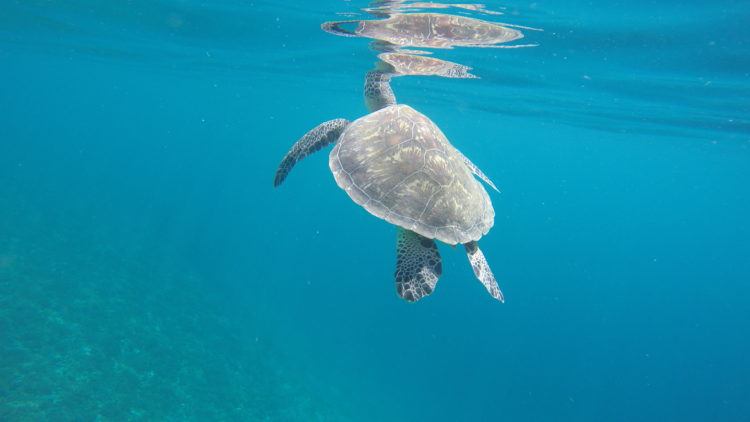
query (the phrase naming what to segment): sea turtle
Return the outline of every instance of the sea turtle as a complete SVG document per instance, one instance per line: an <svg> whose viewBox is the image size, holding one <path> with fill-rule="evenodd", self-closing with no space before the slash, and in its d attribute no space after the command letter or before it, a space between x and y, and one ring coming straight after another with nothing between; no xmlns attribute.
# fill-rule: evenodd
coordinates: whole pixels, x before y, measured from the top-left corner
<svg viewBox="0 0 750 422"><path fill-rule="evenodd" d="M410 302L416 301L432 292L442 271L441 260L435 239L451 245L463 244L474 272L492 297L503 302L503 295L477 242L494 224L494 212L488 193L473 175L477 176L496 189L493 183L479 169L451 144L441 130L426 116L407 105L397 104L389 83L390 74L375 70L367 74L365 88L367 102L370 113L351 122L340 118L321 123L298 140L282 160L275 175L274 185L279 186L299 160L327 145L335 144L329 155L329 166L339 187L345 190L351 199L370 213L398 226L396 283L398 295Z"/></svg>
<svg viewBox="0 0 750 422"><path fill-rule="evenodd" d="M477 76L470 73L471 67L448 61L431 57L422 56L400 52L379 53L378 58L381 62L377 65L387 72L403 76L407 75L411 76L415 75L438 76L449 78L477 78Z"/></svg>
<svg viewBox="0 0 750 422"><path fill-rule="evenodd" d="M462 47L482 47L511 48L527 46L523 45L506 46L498 45L523 38L523 34L519 31L511 28L507 24L503 25L463 16L434 13L412 13L410 14L395 14L385 19L373 20L355 20L326 22L321 25L322 29L333 34L350 37L364 37L384 41L400 47L443 48ZM346 29L343 25L355 25L353 30Z"/></svg>

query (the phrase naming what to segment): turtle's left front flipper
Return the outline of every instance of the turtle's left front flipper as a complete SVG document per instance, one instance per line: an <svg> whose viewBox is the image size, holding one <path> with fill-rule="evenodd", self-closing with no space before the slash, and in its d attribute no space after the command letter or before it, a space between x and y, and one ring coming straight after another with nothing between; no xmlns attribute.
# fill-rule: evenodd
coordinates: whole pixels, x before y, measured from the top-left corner
<svg viewBox="0 0 750 422"><path fill-rule="evenodd" d="M274 183L275 187L279 186L285 179L296 163L305 157L336 141L349 123L348 120L340 118L324 122L312 129L296 142L282 160L276 172Z"/></svg>
<svg viewBox="0 0 750 422"><path fill-rule="evenodd" d="M482 251L480 250L476 241L473 241L468 243L464 244L471 266L475 275L485 287L490 295L501 302L504 302L504 297L492 272Z"/></svg>
<svg viewBox="0 0 750 422"><path fill-rule="evenodd" d="M442 271L441 257L434 240L422 236L416 233L402 228L398 228L397 241L397 268L395 273L397 293L400 297L409 302L414 302L432 293Z"/></svg>

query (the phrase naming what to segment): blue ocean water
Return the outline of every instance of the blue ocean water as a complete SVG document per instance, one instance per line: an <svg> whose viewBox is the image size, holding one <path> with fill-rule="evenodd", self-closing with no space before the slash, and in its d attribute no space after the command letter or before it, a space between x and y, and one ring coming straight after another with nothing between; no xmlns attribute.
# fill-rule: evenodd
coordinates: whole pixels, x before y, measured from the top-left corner
<svg viewBox="0 0 750 422"><path fill-rule="evenodd" d="M304 2L159 0L125 2L6 0L0 13L0 373L0 420L666 421L750 421L750 117L750 4L742 1L544 1L486 4L503 15L486 15L455 8L437 11L544 30L522 30L533 48L505 49L459 48L433 52L435 57L471 66L481 80L415 76L394 78L397 99L423 112L502 189L491 195L496 213L495 226L480 243L506 296L504 305L491 299L474 277L462 249L441 245L444 272L433 295L409 305L394 294L395 228L358 208L333 182L324 152L305 158L278 190L271 185L277 164L296 139L321 121L342 117L353 120L367 113L362 98L363 75L377 60L366 39L337 37L319 30L322 21L370 18L365 0Z"/></svg>

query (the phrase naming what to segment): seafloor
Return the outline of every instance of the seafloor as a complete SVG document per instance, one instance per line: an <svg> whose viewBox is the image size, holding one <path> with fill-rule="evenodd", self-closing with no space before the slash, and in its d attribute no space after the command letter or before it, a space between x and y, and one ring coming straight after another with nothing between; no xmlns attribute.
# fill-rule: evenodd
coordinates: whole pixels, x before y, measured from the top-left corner
<svg viewBox="0 0 750 422"><path fill-rule="evenodd" d="M209 286L170 257L146 258L130 245L113 243L113 236L82 221L79 227L62 227L34 212L33 206L13 208L4 207L0 218L0 312L0 420L268 420L337 420L340 416L319 397L314 397L302 372L287 366L267 333L259 332L250 315L226 315L219 298L213 297ZM20 199L3 197L3 204L18 204Z"/></svg>

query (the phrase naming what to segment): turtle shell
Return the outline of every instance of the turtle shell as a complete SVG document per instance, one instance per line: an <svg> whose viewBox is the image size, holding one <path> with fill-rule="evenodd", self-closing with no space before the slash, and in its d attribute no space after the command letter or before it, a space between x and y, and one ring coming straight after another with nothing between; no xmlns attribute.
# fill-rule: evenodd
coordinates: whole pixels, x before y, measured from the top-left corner
<svg viewBox="0 0 750 422"><path fill-rule="evenodd" d="M505 43L523 38L523 34L519 31L499 24L462 16L433 13L396 14L386 19L376 20L362 20L327 22L322 25L323 29L338 35L366 37L388 42L397 46L406 47L441 48L451 48L455 46L489 46ZM350 31L340 28L345 24L357 24L356 30Z"/></svg>
<svg viewBox="0 0 750 422"><path fill-rule="evenodd" d="M450 78L478 78L469 72L471 68L467 66L452 62L436 58L396 52L380 53L377 57L389 66L394 74L399 75L415 75L438 76Z"/></svg>
<svg viewBox="0 0 750 422"><path fill-rule="evenodd" d="M478 240L493 226L494 211L486 190L475 178L465 163L462 154L453 147L442 132L429 118L406 105L393 105L367 115L351 123L342 134L329 156L329 165L338 185L347 192L351 199L372 214L393 224L415 232L423 236L450 244L465 243Z"/></svg>

